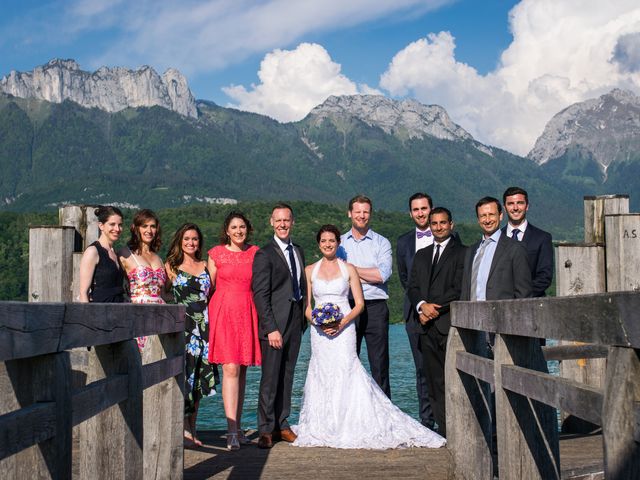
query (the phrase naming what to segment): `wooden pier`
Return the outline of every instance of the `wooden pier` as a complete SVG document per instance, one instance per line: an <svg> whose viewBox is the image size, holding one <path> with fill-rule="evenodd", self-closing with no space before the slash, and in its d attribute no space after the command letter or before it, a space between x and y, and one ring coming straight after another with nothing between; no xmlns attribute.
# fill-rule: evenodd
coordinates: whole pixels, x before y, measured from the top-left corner
<svg viewBox="0 0 640 480"><path fill-rule="evenodd" d="M0 478L152 479L256 478L357 479L536 479L626 480L640 477L640 214L628 214L627 196L585 198L585 216L594 228L585 228L586 245L560 245L556 253L559 289L574 296L533 299L453 303L446 367L448 447L439 449L402 449L381 451L296 448L280 442L271 450L259 450L254 444L229 453L221 432L201 432L203 448L183 451L184 307L172 305L72 304L79 253L90 241L96 223L87 207L65 207L60 214L61 226L34 227L30 233L30 303L0 301ZM597 435L559 436L557 411L585 420L600 429ZM575 379L552 376L547 371L547 360L559 360L569 365L572 359L580 359ZM485 331L495 333L494 358L487 357ZM141 356L133 337L150 335L148 346ZM539 345L543 337L568 343L544 348Z"/></svg>
<svg viewBox="0 0 640 480"><path fill-rule="evenodd" d="M184 480L223 479L254 479L273 480L286 478L312 480L335 479L350 480L371 479L400 480L451 480L456 479L452 454L448 448L432 449L420 448L389 450L342 450L326 448L297 448L285 443L277 443L272 450L259 450L255 444L230 452L226 450L226 443L223 431L206 431L198 433L205 446L198 449L184 449ZM600 480L604 478L602 456L602 435L571 435L561 439L560 450L563 461L562 478L577 480Z"/></svg>

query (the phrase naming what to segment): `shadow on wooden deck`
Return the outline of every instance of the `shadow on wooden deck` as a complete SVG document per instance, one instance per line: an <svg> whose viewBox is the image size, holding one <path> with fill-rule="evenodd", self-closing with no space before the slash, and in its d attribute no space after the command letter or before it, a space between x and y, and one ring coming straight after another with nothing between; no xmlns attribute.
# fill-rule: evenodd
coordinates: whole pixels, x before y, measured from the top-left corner
<svg viewBox="0 0 640 480"><path fill-rule="evenodd" d="M451 456L446 448L436 449L418 448L390 450L352 450L321 448L302 448L294 447L284 442L279 442L270 450L259 449L256 445L257 436L254 432L250 437L254 443L243 447L238 451L227 452L224 432L216 431L201 431L198 436L205 444L203 448L195 449L185 449L184 462L184 480L192 480L212 478L219 479L292 479L303 478L307 480L317 479L417 479L446 480L453 479Z"/></svg>
<svg viewBox="0 0 640 480"><path fill-rule="evenodd" d="M307 480L320 479L413 479L454 480L452 458L447 448L437 449L420 448L389 450L347 450L324 448L297 448L281 441L270 450L260 450L256 445L257 433L250 434L253 444L231 452L226 450L226 440L222 431L203 431L198 434L205 445L197 449L185 449L184 462L184 480L217 479L234 479L238 480L299 478ZM563 469L562 478L598 480L604 478L602 473L602 437L598 435L561 437L560 447Z"/></svg>

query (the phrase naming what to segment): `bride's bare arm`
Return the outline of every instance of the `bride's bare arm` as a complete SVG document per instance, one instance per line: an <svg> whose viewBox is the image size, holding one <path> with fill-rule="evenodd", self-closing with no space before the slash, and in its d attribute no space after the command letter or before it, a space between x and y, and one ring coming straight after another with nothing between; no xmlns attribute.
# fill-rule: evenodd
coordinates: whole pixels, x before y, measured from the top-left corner
<svg viewBox="0 0 640 480"><path fill-rule="evenodd" d="M305 273L307 285L307 302L305 310L305 316L310 323L312 319L312 314L311 299L313 294L312 285L312 280L311 280L313 265L310 265L305 268Z"/></svg>
<svg viewBox="0 0 640 480"><path fill-rule="evenodd" d="M354 305L350 313L345 316L340 323L339 329L342 329L360 314L364 308L364 298L360 278L356 269L352 264L346 264L349 274L349 282L352 295L354 301Z"/></svg>

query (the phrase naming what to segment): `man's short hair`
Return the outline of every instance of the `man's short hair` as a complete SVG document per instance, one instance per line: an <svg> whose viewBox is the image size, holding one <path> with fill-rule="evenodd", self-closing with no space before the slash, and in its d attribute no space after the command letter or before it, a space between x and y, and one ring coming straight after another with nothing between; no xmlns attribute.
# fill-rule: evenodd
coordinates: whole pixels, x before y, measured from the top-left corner
<svg viewBox="0 0 640 480"><path fill-rule="evenodd" d="M448 221L451 222L452 220L452 215L449 209L448 209L444 207L436 207L431 210L429 216L429 222L430 222L433 215L436 214L440 214L444 213L448 216Z"/></svg>
<svg viewBox="0 0 640 480"><path fill-rule="evenodd" d="M349 206L348 204L349 211L351 211L354 203L365 203L369 204L370 208L373 209L372 204L372 202L370 198L364 195L359 195L354 196L349 202Z"/></svg>
<svg viewBox="0 0 640 480"><path fill-rule="evenodd" d="M432 199L429 195L423 192L417 192L412 195L409 199L409 203L408 204L410 212L411 210L411 205L414 200L419 199L427 199L430 208L433 208L433 204Z"/></svg>
<svg viewBox="0 0 640 480"><path fill-rule="evenodd" d="M499 200L493 197L487 196L482 198L476 203L475 211L476 209L476 215L478 215L478 209L482 206L491 203L496 203L499 215L500 214L502 213L502 207Z"/></svg>
<svg viewBox="0 0 640 480"><path fill-rule="evenodd" d="M272 214L273 216L273 212L278 209L289 209L293 218L294 217L294 213L292 207L288 204L284 202L279 202L275 204L272 209Z"/></svg>
<svg viewBox="0 0 640 480"><path fill-rule="evenodd" d="M520 194L524 195L526 204L528 204L528 196L527 191L519 187L515 187L510 187L506 189L503 195L503 203L507 204L506 203L506 198L509 196Z"/></svg>

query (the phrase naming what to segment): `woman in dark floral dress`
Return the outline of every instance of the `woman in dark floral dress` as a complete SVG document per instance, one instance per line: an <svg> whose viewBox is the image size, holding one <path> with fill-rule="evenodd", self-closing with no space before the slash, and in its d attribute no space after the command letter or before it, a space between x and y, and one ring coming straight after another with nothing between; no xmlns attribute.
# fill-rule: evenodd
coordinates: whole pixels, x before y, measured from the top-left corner
<svg viewBox="0 0 640 480"><path fill-rule="evenodd" d="M211 292L211 279L205 262L201 260L202 233L196 224L186 223L179 228L170 245L165 267L172 286L172 290L176 303L186 306L185 326L186 350L185 391L185 421L184 436L186 442L201 446L202 442L196 437L196 424L199 402L202 397L210 396L216 393L215 386L219 381L217 366L208 362L208 344L209 332L207 308Z"/></svg>

